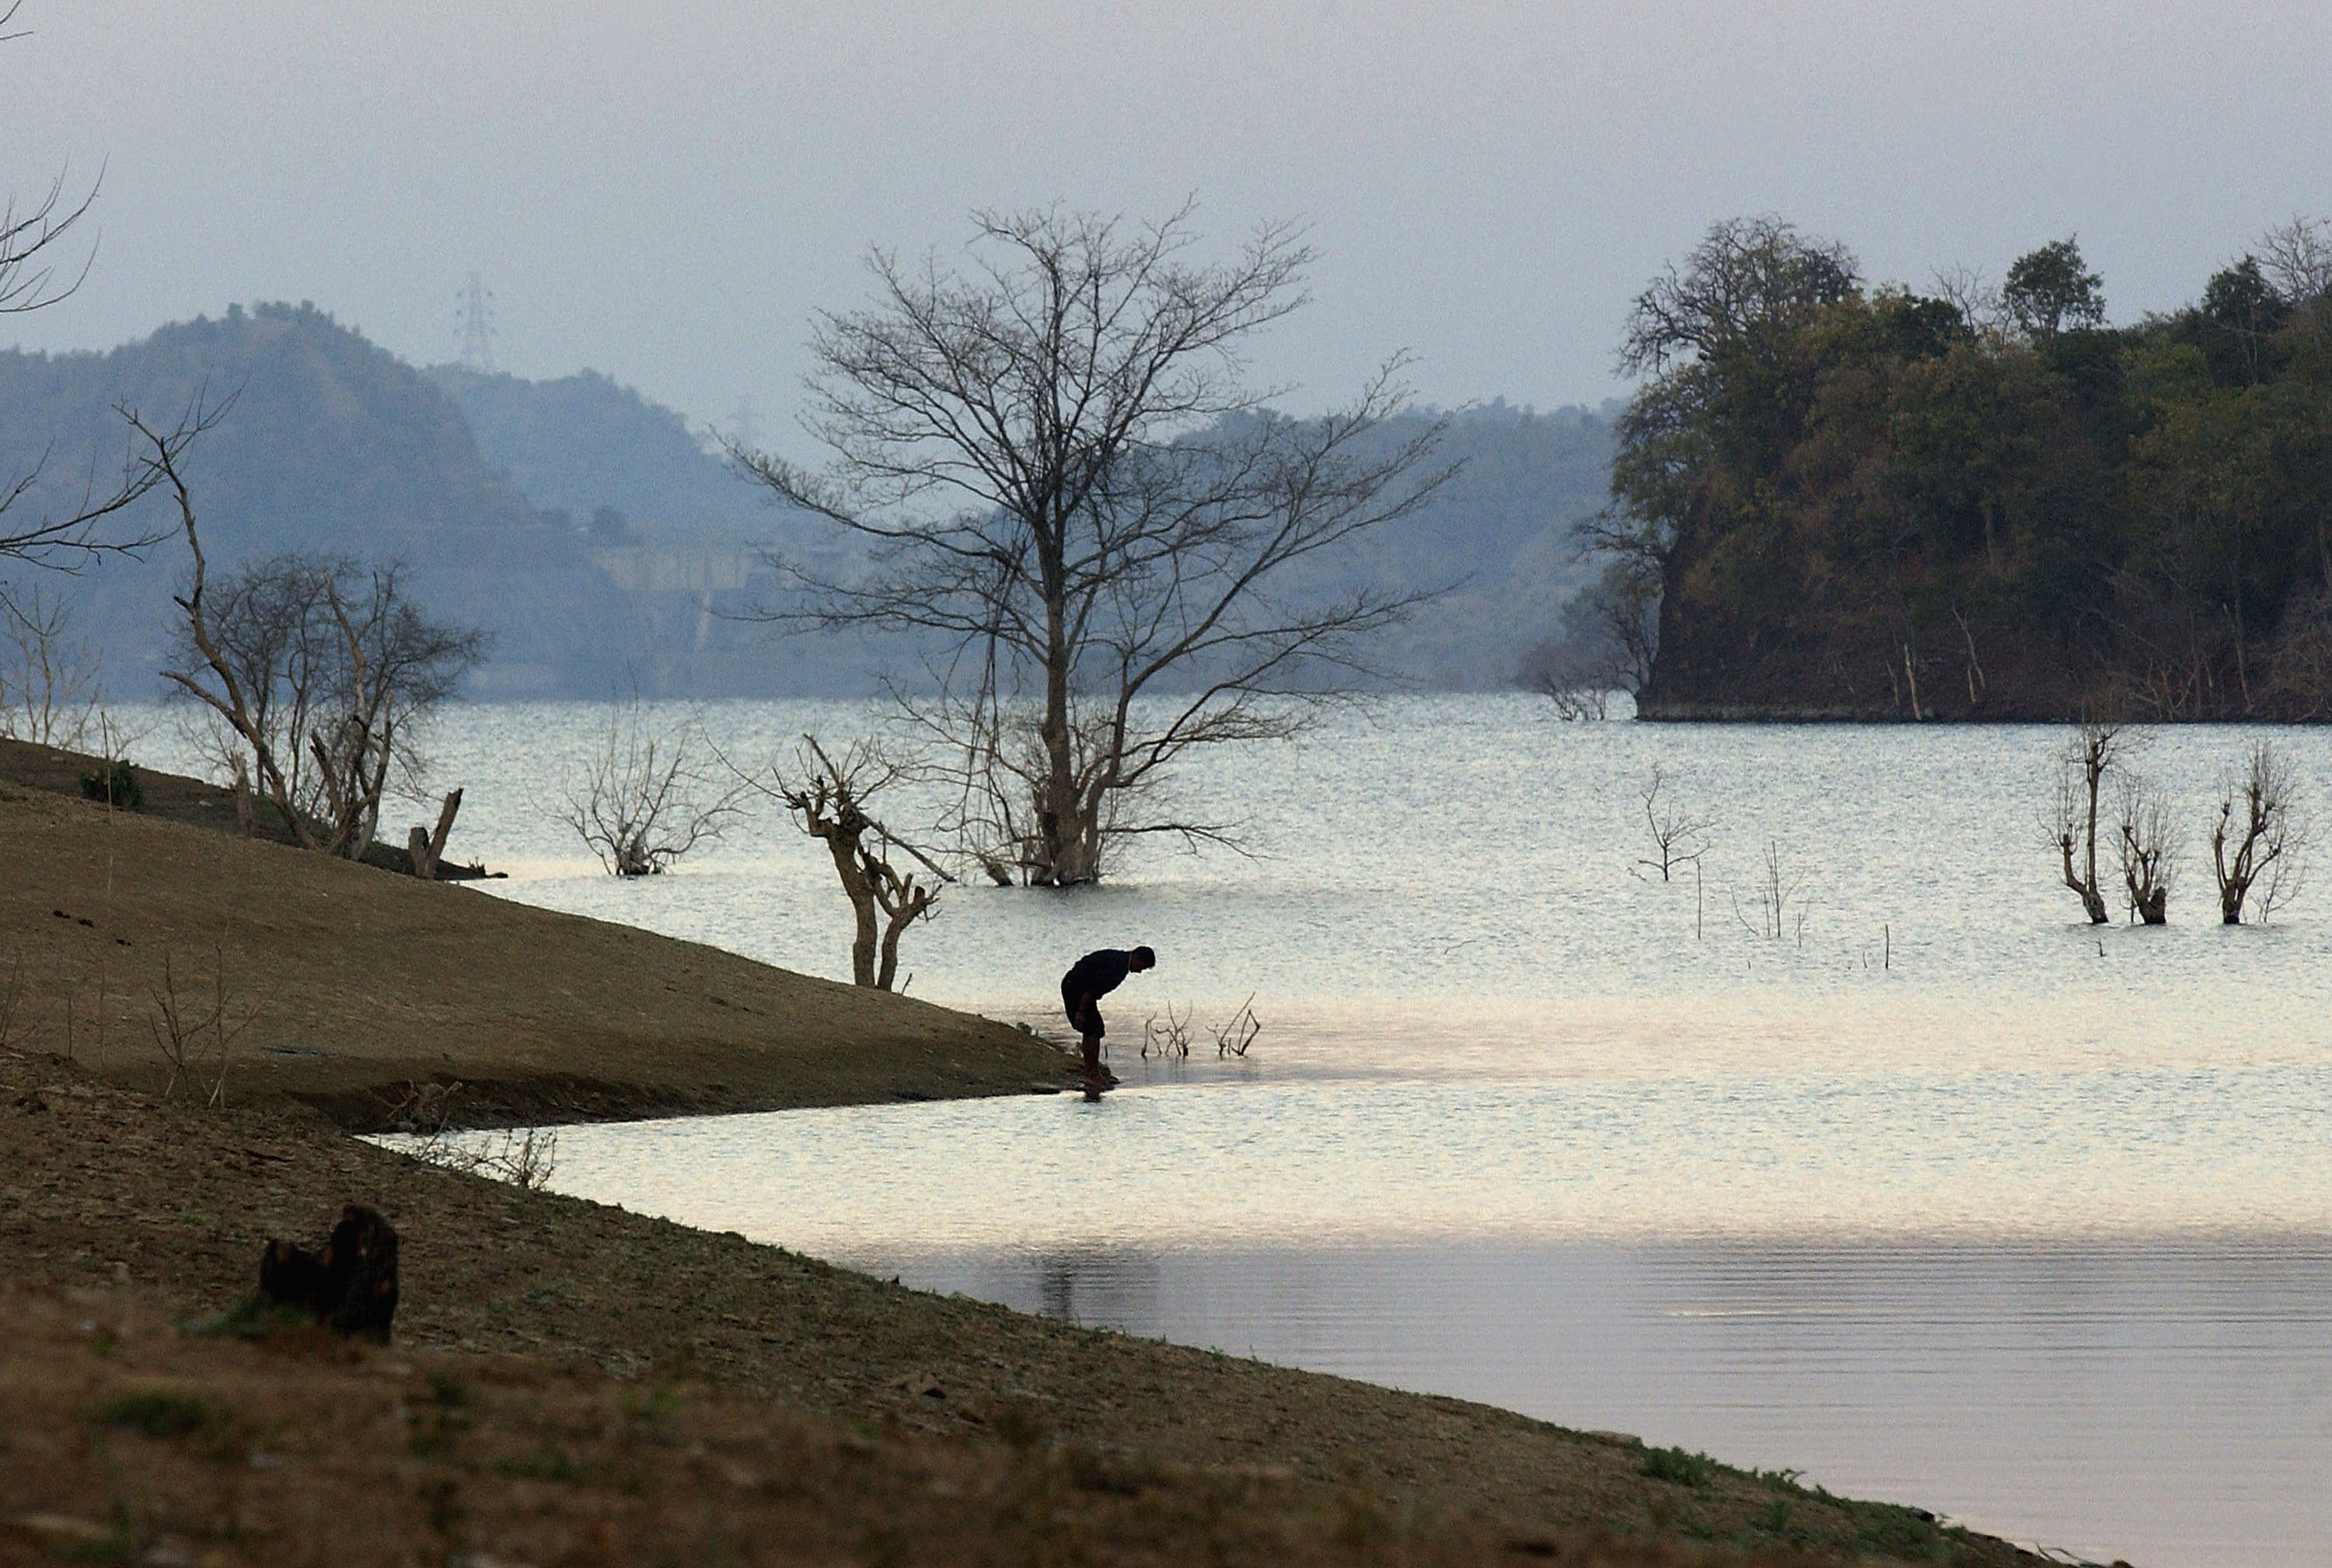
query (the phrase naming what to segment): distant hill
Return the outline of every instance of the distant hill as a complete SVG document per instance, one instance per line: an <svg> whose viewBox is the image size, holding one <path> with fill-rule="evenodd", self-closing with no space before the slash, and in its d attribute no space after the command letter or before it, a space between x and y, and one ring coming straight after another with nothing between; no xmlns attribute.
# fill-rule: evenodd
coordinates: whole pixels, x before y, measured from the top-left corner
<svg viewBox="0 0 2332 1568"><path fill-rule="evenodd" d="M125 447L117 402L169 420L200 391L234 400L226 418L197 444L188 468L207 549L217 565L298 545L406 560L416 598L436 615L486 627L496 643L470 690L475 697L599 696L632 680L651 695L848 695L872 691L876 671L911 667L902 645L816 636L776 637L741 614L770 601L775 584L756 547L818 553L835 545L827 526L776 509L696 441L683 417L594 372L540 382L444 366L418 371L311 306L265 305L176 325L104 354L0 353L0 474L18 474L46 453L48 495L117 468ZM1408 587L1459 586L1381 644L1379 663L1406 682L1440 690L1509 685L1523 653L1555 626L1558 603L1578 582L1568 539L1571 523L1603 502L1610 443L1609 411L1537 413L1497 403L1452 415L1442 454L1464 471L1429 506L1371 540L1333 575ZM186 556L173 538L141 562L104 562L72 586L91 643L105 651L108 689L122 699L153 695ZM1381 439L1406 439L1429 414L1392 422ZM175 521L150 501L149 521Z"/></svg>
<svg viewBox="0 0 2332 1568"><path fill-rule="evenodd" d="M741 616L771 598L775 580L758 553L760 549L816 549L825 530L771 504L765 489L738 477L723 458L702 446L683 416L593 370L540 382L447 364L422 372L459 406L486 461L536 507L582 534L596 566L624 593L640 617L645 644L632 657L643 690L683 695L860 694L874 690L874 672L894 660L887 644L774 636L767 626Z"/></svg>
<svg viewBox="0 0 2332 1568"><path fill-rule="evenodd" d="M443 364L421 372L454 400L486 459L539 509L563 512L597 541L614 544L632 538L705 545L747 546L780 530L786 519L766 502L764 491L736 477L723 458L704 449L683 416L593 370L542 382Z"/></svg>
<svg viewBox="0 0 2332 1568"><path fill-rule="evenodd" d="M483 626L495 636L492 655L473 687L482 696L604 690L645 641L633 606L591 559L584 539L544 516L482 459L457 406L412 368L311 306L271 305L173 325L110 352L49 355L0 352L0 473L19 474L46 454L43 497L58 501L90 474L119 472L126 434L113 406L126 401L154 419L170 422L200 393L233 406L193 449L187 471L207 553L220 565L298 545L406 560L416 598L436 615ZM189 565L184 543L172 537L139 562L110 561L88 571L75 588L91 641L105 652L109 689L122 698L153 695L174 610L168 598ZM152 496L144 521L166 528L176 520Z"/></svg>
<svg viewBox="0 0 2332 1568"><path fill-rule="evenodd" d="M1561 605L1583 581L1572 539L1572 526L1607 502L1611 435L1610 412L1570 407L1542 415L1497 401L1452 414L1435 461L1460 464L1457 477L1415 513L1370 538L1342 574L1420 590L1455 582L1455 591L1426 607L1381 644L1379 663L1410 681L1438 690L1501 689L1513 685L1526 652L1558 627ZM1434 416L1418 413L1387 423L1381 437L1388 445L1410 438Z"/></svg>
<svg viewBox="0 0 2332 1568"><path fill-rule="evenodd" d="M646 602L659 624L695 615L698 596L719 613L766 601L754 544L812 550L833 542L830 527L776 510L692 435L683 417L594 372L540 383L444 366L425 372L460 403L484 456L538 507L569 516L592 537L597 558ZM1379 663L1405 680L1439 690L1508 686L1525 651L1556 627L1555 607L1581 580L1569 538L1572 525L1607 500L1611 410L1568 408L1544 415L1498 401L1452 414L1438 461L1459 463L1461 473L1418 514L1381 531L1332 574L1419 589L1455 582L1458 588L1378 645ZM761 627L721 620L717 612L701 636L667 651L666 677L685 673L721 687L740 666L779 667L803 684L882 662L865 650L811 636L771 646ZM1411 438L1438 415L1428 410L1389 422L1378 438L1387 445Z"/></svg>

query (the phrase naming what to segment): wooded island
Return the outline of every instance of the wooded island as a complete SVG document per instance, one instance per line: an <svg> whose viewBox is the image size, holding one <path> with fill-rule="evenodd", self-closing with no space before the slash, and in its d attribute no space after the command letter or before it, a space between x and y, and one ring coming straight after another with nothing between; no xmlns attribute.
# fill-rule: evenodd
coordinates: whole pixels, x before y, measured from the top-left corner
<svg viewBox="0 0 2332 1568"><path fill-rule="evenodd" d="M1620 360L1646 379L1619 425L1610 509L1586 528L1607 563L1572 622L1612 648L1646 718L2058 720L2108 713L2135 720L2322 720L2332 715L2332 225L2295 221L2210 278L2195 303L2120 328L2106 325L2103 284L2069 237L2018 259L1995 290L1968 273L1940 275L1932 292L1864 284L1852 254L1772 218L1725 222L1640 294L1628 321Z"/></svg>

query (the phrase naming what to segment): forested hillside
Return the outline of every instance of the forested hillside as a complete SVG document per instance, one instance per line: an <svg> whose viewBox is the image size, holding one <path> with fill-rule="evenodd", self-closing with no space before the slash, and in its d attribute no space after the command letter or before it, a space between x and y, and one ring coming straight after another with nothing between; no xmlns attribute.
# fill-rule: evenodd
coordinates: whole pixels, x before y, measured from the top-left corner
<svg viewBox="0 0 2332 1568"><path fill-rule="evenodd" d="M1627 328L1622 358L1648 379L1620 421L1602 598L1609 626L1657 624L1657 651L1639 705L1646 715L2047 719L2107 713L2163 720L2332 717L2332 228L2298 222L2209 278L2193 305L2121 328L2107 326L2105 285L2068 238L2015 261L1999 289L1867 287L1848 251L1768 220L1725 224L1640 296Z"/></svg>

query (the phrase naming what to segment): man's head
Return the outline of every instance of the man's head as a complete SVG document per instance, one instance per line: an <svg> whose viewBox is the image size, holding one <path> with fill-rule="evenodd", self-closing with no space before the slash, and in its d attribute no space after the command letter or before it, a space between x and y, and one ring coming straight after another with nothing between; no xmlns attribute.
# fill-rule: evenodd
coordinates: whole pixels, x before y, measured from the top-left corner
<svg viewBox="0 0 2332 1568"><path fill-rule="evenodd" d="M1141 972L1155 967L1156 955L1151 947L1143 945L1135 947L1129 954L1129 969L1134 972Z"/></svg>

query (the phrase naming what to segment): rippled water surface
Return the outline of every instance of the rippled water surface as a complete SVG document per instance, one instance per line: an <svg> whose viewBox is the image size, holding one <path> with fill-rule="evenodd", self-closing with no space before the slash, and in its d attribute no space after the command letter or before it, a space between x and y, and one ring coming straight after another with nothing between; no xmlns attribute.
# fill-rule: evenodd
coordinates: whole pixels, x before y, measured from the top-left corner
<svg viewBox="0 0 2332 1568"><path fill-rule="evenodd" d="M2060 732L2031 730L1563 725L1525 698L1409 699L1333 720L1304 743L1224 755L1184 775L1186 811L1243 820L1256 858L1145 846L1106 886L1061 896L960 885L905 945L913 993L1006 1017L1048 1020L1059 970L1087 947L1151 942L1161 963L1112 999L1113 1061L1130 1085L1097 1105L1045 1097L567 1130L558 1186L1080 1321L1496 1402L1577 1426L1615 1428L1930 1507L2020 1540L2140 1563L2317 1563L2332 1527L2332 873L2262 927L2221 928L2207 865L2214 786L2255 736L2228 728L2157 733L2137 764L2168 790L2190 837L2165 931L2084 925L2036 827ZM454 849L515 871L490 893L641 924L829 976L846 969L846 914L821 849L768 815L665 878L616 884L539 809L603 719L588 706L462 710L438 739L441 776L469 787ZM731 704L704 713L731 757L767 757L805 728L845 737L862 717L840 706ZM1649 871L1639 791L1657 763L1678 805L1716 822L1697 875ZM1164 1067L1135 1056L1146 1016L1195 1011L1197 1054ZM2332 734L2279 734L2332 825ZM1251 994L1265 1031L1246 1060L1218 1065L1207 1032ZM1778 937L1756 928L1770 864L1787 893Z"/></svg>

